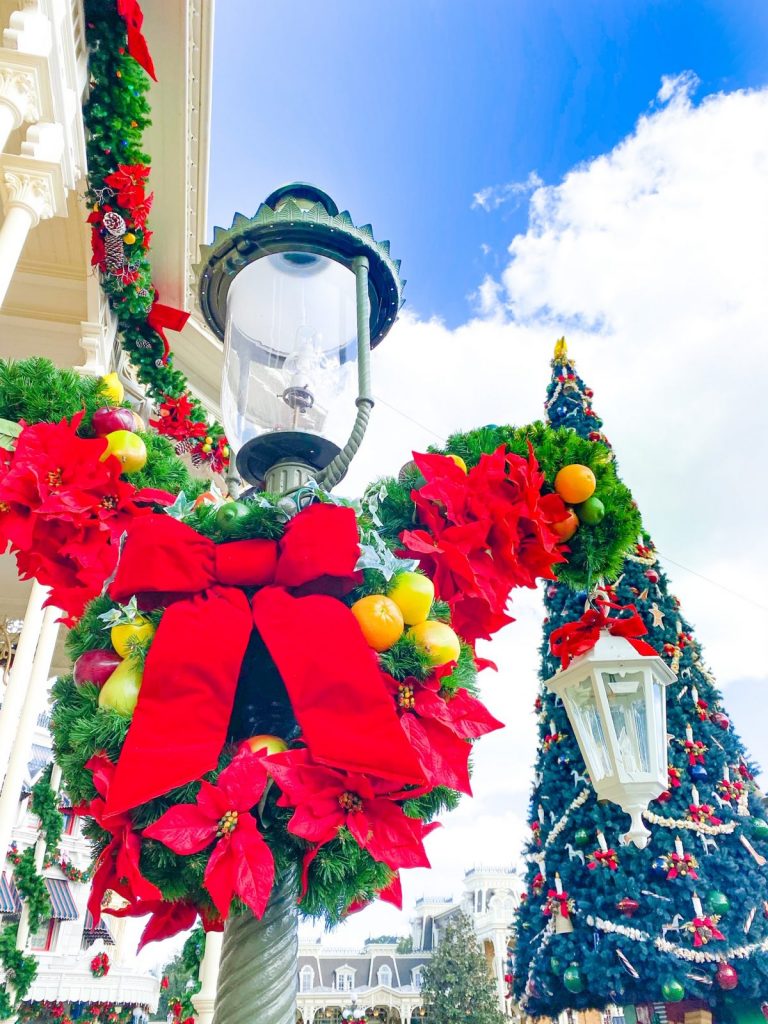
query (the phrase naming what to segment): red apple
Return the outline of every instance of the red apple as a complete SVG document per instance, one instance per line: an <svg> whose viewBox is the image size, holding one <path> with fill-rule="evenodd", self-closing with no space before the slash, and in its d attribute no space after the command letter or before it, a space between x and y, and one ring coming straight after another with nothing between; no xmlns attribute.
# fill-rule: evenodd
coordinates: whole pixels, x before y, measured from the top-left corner
<svg viewBox="0 0 768 1024"><path fill-rule="evenodd" d="M284 740L274 735L262 734L248 738L242 742L241 749L246 748L255 753L263 752L269 755L280 753L288 749L287 745Z"/></svg>
<svg viewBox="0 0 768 1024"><path fill-rule="evenodd" d="M73 673L75 683L79 686L89 682L101 687L123 660L116 652L108 650L89 650L80 656L74 664Z"/></svg>
<svg viewBox="0 0 768 1024"><path fill-rule="evenodd" d="M127 430L132 431L136 429L135 415L132 409L103 407L95 411L92 418L92 425L97 436L101 437L118 430Z"/></svg>

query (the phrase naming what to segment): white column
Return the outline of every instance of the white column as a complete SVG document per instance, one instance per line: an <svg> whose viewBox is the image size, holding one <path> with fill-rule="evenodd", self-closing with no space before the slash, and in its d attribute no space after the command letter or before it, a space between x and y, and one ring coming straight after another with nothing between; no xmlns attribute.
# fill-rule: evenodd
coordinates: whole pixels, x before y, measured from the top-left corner
<svg viewBox="0 0 768 1024"><path fill-rule="evenodd" d="M19 799L38 717L46 705L47 687L54 650L59 628L57 619L62 613L56 608L49 607L44 611L42 626L29 681L29 685L16 732L4 782L0 794L0 854L4 854L8 847L18 812Z"/></svg>
<svg viewBox="0 0 768 1024"><path fill-rule="evenodd" d="M12 167L5 163L2 180L4 199L5 219L0 230L0 307L5 298L30 229L38 224L41 219L48 219L58 212L54 189L55 185L53 176L47 169L56 165L46 165L32 158L19 157L16 162L25 160L24 165ZM39 171L34 166L39 163L43 169Z"/></svg>
<svg viewBox="0 0 768 1024"><path fill-rule="evenodd" d="M223 937L223 932L208 931L205 937L205 952L200 966L199 977L202 984L199 992L192 996L191 1000L196 1012L199 1024L211 1024L213 1018Z"/></svg>
<svg viewBox="0 0 768 1024"><path fill-rule="evenodd" d="M23 122L36 122L41 116L41 106L37 76L34 69L18 66L16 57L12 55L9 61L0 56L0 152L4 151L11 132L20 127Z"/></svg>
<svg viewBox="0 0 768 1024"><path fill-rule="evenodd" d="M16 941L16 948L21 951L25 950L29 934L29 921L28 906L25 902L22 907ZM38 873L42 873L47 846L45 835L40 831L35 846L35 853L34 857L35 867ZM52 769L50 786L57 795L61 780L61 768L55 764Z"/></svg>
<svg viewBox="0 0 768 1024"><path fill-rule="evenodd" d="M0 786L6 772L26 691L43 620L43 603L49 591L34 580L32 586L15 655L11 667L0 713ZM0 847L0 854L4 852Z"/></svg>

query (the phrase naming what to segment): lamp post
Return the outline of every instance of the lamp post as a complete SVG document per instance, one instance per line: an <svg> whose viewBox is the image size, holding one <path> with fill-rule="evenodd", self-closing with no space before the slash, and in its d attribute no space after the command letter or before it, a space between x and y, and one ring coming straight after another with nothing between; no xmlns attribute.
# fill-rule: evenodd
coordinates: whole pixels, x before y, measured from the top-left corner
<svg viewBox="0 0 768 1024"><path fill-rule="evenodd" d="M224 344L222 416L231 446L237 451L237 471L250 485L276 493L295 492L313 478L329 489L342 479L363 438L373 405L370 382L370 353L392 327L403 299L398 262L389 257L389 242L376 242L369 224L357 228L348 213L340 211L329 195L314 186L296 182L273 191L250 220L237 213L229 230L215 228L213 244L201 248L202 263L198 266L201 309L209 325ZM346 439L326 437L331 406L357 363L357 415Z"/></svg>
<svg viewBox="0 0 768 1024"><path fill-rule="evenodd" d="M375 241L370 225L356 226L323 190L297 181L272 192L251 219L236 213L230 229L215 228L212 245L202 247L198 270L200 304L207 323L224 345L222 385L222 417L231 447L237 452L236 471L252 488L295 497L294 504L300 506L300 490L313 479L329 490L343 478L363 439L372 407L370 353L392 327L403 300L399 264L389 256L389 243ZM231 914L224 931L213 1024L296 1024L298 931L294 878L279 879L261 921L246 914ZM338 434L339 397L355 364L357 368L356 413L352 425Z"/></svg>
<svg viewBox="0 0 768 1024"><path fill-rule="evenodd" d="M604 628L595 646L546 682L547 688L561 698L598 797L618 804L631 818L631 827L621 840L644 848L651 834L642 821L642 813L668 786L665 687L676 679L676 675L659 656L639 653L627 638L612 635Z"/></svg>

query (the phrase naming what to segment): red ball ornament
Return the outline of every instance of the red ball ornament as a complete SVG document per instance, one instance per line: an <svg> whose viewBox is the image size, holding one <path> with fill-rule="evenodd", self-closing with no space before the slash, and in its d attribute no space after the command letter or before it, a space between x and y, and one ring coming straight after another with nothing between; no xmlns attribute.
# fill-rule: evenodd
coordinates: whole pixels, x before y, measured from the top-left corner
<svg viewBox="0 0 768 1024"><path fill-rule="evenodd" d="M723 712L712 712L710 715L711 722L724 730L728 729L730 725L730 720Z"/></svg>
<svg viewBox="0 0 768 1024"><path fill-rule="evenodd" d="M715 980L720 988L727 991L735 989L738 984L738 975L736 970L730 965L726 963L719 963L715 977Z"/></svg>
<svg viewBox="0 0 768 1024"><path fill-rule="evenodd" d="M658 583L660 578L657 571L653 569L647 569L644 574L645 576L651 583L656 584Z"/></svg>
<svg viewBox="0 0 768 1024"><path fill-rule="evenodd" d="M625 897L616 903L616 908L624 915L631 918L639 908L640 904L637 901L630 897Z"/></svg>

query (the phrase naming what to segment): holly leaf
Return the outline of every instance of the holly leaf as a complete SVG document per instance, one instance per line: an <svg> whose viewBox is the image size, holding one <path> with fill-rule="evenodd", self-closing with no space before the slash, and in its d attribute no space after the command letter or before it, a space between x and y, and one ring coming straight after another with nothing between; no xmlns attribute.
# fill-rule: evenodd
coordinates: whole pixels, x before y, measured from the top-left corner
<svg viewBox="0 0 768 1024"><path fill-rule="evenodd" d="M22 431L22 427L19 423L2 418L0 418L0 447L7 449L11 449L15 440Z"/></svg>

